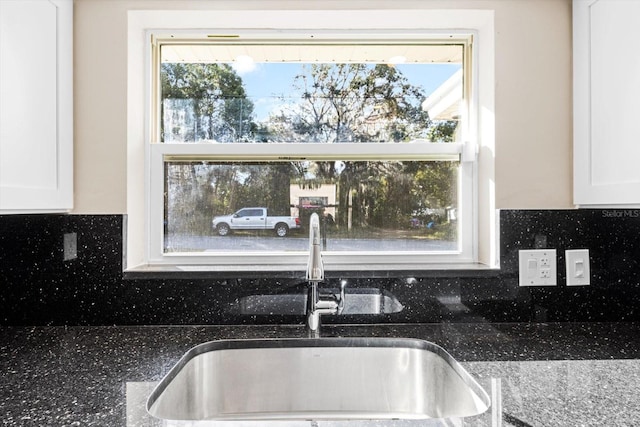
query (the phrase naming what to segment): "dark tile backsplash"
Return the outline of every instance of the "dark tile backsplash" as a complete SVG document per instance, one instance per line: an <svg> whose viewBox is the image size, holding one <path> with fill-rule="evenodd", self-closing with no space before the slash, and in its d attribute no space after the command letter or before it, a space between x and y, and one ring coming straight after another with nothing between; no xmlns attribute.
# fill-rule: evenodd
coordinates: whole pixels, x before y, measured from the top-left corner
<svg viewBox="0 0 640 427"><path fill-rule="evenodd" d="M500 212L500 272L452 273L438 277L431 274L419 277L393 273L384 278L349 279L351 289L378 289L391 300L389 313L374 315L324 316L323 323L536 322L571 321L640 321L640 310L636 306L640 298L640 210L506 210ZM232 279L174 278L125 279L122 272L124 215L2 215L0 221L0 325L94 325L302 323L304 283L290 274L282 278L241 278ZM557 250L558 287L518 287L518 249L553 248ZM565 283L564 250L590 249L591 287L567 287ZM64 261L64 233L77 233L77 259Z"/></svg>

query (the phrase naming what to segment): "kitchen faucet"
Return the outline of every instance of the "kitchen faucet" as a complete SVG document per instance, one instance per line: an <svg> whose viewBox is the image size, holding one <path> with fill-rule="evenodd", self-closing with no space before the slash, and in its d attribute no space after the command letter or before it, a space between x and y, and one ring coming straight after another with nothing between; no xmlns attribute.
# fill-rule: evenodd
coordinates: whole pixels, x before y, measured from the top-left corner
<svg viewBox="0 0 640 427"><path fill-rule="evenodd" d="M306 278L308 282L307 315L307 324L310 330L317 335L320 323L320 315L325 314L339 314L343 311L346 281L341 281L340 286L340 294L320 294L318 287L318 283L324 280L324 267L320 244L320 221L317 213L313 213L310 218L309 231L309 257L307 268Z"/></svg>

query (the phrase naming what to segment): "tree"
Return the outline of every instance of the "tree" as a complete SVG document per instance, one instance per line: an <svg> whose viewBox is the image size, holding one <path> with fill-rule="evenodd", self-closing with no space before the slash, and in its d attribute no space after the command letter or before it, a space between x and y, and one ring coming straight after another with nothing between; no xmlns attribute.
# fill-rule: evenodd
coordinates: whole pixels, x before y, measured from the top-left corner
<svg viewBox="0 0 640 427"><path fill-rule="evenodd" d="M420 88L410 84L402 74L393 67L380 64L309 64L294 80L293 88L299 95L300 102L294 103L277 120L281 125L288 123L290 131L299 136L296 140L305 140L310 142L400 142L425 136L423 130L427 127L429 120L427 114L420 109L420 102L423 96Z"/></svg>
<svg viewBox="0 0 640 427"><path fill-rule="evenodd" d="M190 142L201 140L213 140L221 142L251 141L256 126L252 119L254 105L247 97L241 79L229 64L206 63L164 63L161 67L162 111L161 131L165 142L175 141Z"/></svg>
<svg viewBox="0 0 640 427"><path fill-rule="evenodd" d="M293 86L299 97L299 102L291 104L278 115L273 117L270 131L288 141L337 143L344 142L372 143L379 142L403 142L426 137L430 121L426 112L422 111L420 104L424 97L421 88L414 86L395 68L386 64L312 64L305 67L302 73L295 77ZM332 162L316 162L314 169L315 179L338 183L339 195L338 223L345 225L350 211L352 223L362 226L393 226L401 224L418 202L403 200L410 191L411 180L403 174L401 163L393 162L345 161L339 174Z"/></svg>
<svg viewBox="0 0 640 427"><path fill-rule="evenodd" d="M252 120L253 105L246 95L241 79L228 64L171 63L164 63L161 67L161 82L162 110L161 131L164 142L193 142L201 140L212 140L221 142L249 141L255 126ZM205 235L210 229L211 216L214 212L224 213L239 200L243 200L243 189L237 177L239 171L208 163L172 163L166 167L167 176L166 209L167 230L173 232L194 232Z"/></svg>

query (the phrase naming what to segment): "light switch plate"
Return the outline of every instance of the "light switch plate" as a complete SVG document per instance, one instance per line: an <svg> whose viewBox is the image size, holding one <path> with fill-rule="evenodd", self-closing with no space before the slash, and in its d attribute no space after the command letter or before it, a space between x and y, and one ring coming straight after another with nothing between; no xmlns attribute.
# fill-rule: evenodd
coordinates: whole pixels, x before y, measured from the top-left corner
<svg viewBox="0 0 640 427"><path fill-rule="evenodd" d="M566 286L581 286L590 285L590 269L589 250L586 249L565 250L566 270Z"/></svg>
<svg viewBox="0 0 640 427"><path fill-rule="evenodd" d="M77 258L77 233L73 232L74 233L67 233L63 234L63 261L69 261L73 260Z"/></svg>
<svg viewBox="0 0 640 427"><path fill-rule="evenodd" d="M519 250L519 286L557 286L556 249L536 249L534 250Z"/></svg>

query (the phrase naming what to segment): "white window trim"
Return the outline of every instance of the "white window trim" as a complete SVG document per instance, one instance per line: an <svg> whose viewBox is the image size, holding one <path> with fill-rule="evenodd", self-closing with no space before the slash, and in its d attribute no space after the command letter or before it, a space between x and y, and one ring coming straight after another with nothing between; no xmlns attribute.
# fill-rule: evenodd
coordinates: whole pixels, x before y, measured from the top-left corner
<svg viewBox="0 0 640 427"><path fill-rule="evenodd" d="M237 255L195 256L161 254L161 239L152 232L158 228L158 218L148 214L156 208L157 201L147 196L154 193L153 183L164 182L151 174L164 169L152 167L152 163L162 162L163 156L175 148L165 144L149 144L151 133L151 92L150 33L172 31L196 31L205 28L214 28L218 31L245 28L264 31L270 28L300 30L344 31L348 28L380 35L389 36L400 31L405 37L407 33L432 35L455 31L474 34L473 67L474 84L468 122L471 131L462 138L475 142L466 144L462 154L461 181L484 179L484 186L464 203L472 203L472 209L461 206L460 211L477 212L478 196L493 194L493 159L485 170L479 170L475 161L483 147L493 152L493 11L463 10L395 10L342 11L266 10L236 11L129 11L128 145L127 244L125 268L130 269L152 265L184 265L185 269L202 267L220 270L243 270L303 269L307 259L304 253L271 254L259 253L262 261L258 263L251 253L242 258ZM479 261L494 267L497 262L495 242L495 217L492 198L488 196L479 215L480 222L471 221L460 231L473 238L464 240L463 257L449 253L431 253L427 256L419 253L397 253L397 259L390 259L389 253L351 253L347 263L343 253L325 253L326 270L365 269L404 269L441 268L452 263L471 263ZM481 239L490 238L478 251L478 231L489 224L489 231L481 233ZM478 75L479 56L483 64L483 75ZM359 15L357 22L350 18L354 13ZM219 150L221 145L213 145L212 150ZM185 146L179 150L194 149ZM205 266L212 261L217 265ZM291 23L298 26L291 29Z"/></svg>

